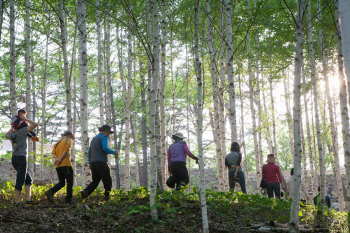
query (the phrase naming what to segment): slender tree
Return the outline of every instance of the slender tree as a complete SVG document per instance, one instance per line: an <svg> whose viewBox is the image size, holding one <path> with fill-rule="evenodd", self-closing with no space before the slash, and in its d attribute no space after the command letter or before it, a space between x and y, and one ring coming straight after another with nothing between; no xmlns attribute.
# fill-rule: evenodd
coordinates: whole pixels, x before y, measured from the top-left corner
<svg viewBox="0 0 350 233"><path fill-rule="evenodd" d="M99 4L99 0L95 0L96 14L96 23L97 39L98 45L97 49L98 57L98 80L97 78L99 93L99 99L100 123L101 126L104 125L104 110L103 91L103 87L102 89L103 83L103 77L102 66L103 68L102 61L102 51L101 32L101 24L100 19Z"/></svg>

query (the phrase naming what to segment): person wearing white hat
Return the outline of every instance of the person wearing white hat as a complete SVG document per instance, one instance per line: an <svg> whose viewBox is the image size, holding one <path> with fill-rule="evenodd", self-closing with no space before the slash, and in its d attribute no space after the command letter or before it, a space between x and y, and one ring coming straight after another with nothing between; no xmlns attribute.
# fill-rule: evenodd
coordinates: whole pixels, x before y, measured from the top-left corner
<svg viewBox="0 0 350 233"><path fill-rule="evenodd" d="M180 190L182 186L186 186L189 182L188 169L187 171L186 164L186 155L195 160L198 165L198 157L194 156L190 151L186 144L187 143L182 140L185 138L182 133L179 132L171 136L174 141L173 144L169 146L168 153L168 167L169 173L171 173L175 181L176 185L176 190Z"/></svg>

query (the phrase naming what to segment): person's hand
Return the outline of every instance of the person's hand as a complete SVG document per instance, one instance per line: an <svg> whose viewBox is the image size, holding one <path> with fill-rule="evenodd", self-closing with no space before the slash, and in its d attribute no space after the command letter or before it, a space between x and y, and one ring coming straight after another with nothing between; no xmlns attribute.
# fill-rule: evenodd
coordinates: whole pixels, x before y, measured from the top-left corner
<svg viewBox="0 0 350 233"><path fill-rule="evenodd" d="M91 170L91 166L89 166L90 171Z"/></svg>
<svg viewBox="0 0 350 233"><path fill-rule="evenodd" d="M19 117L21 118L20 119L23 121L27 121L28 119L23 115Z"/></svg>
<svg viewBox="0 0 350 233"><path fill-rule="evenodd" d="M117 159L119 155L119 151L117 149L115 152L115 156Z"/></svg>
<svg viewBox="0 0 350 233"><path fill-rule="evenodd" d="M235 173L233 177L233 178L237 178L237 173Z"/></svg>
<svg viewBox="0 0 350 233"><path fill-rule="evenodd" d="M199 164L199 158L197 157L194 159L196 160L196 164Z"/></svg>

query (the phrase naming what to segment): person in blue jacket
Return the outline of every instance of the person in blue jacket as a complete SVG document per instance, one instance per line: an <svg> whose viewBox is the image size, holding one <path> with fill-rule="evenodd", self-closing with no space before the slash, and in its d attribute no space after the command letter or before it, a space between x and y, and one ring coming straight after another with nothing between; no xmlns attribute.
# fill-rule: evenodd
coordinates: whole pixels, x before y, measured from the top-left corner
<svg viewBox="0 0 350 233"><path fill-rule="evenodd" d="M108 148L108 139L109 135L115 133L111 129L111 127L107 125L102 125L104 126L98 128L100 133L94 137L91 141L90 146L88 152L89 167L92 173L92 181L84 190L80 192L83 199L88 197L97 187L102 179L105 191L105 200L109 200L109 194L111 190L112 186L112 180L110 172L110 168L108 164L108 160L107 155L110 154L118 155L120 151L115 151Z"/></svg>

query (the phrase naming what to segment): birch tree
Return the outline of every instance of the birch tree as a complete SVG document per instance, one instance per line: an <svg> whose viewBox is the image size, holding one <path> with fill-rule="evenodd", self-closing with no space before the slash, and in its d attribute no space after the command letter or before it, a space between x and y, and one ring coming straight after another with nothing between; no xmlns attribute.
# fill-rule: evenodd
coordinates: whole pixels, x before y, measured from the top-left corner
<svg viewBox="0 0 350 233"><path fill-rule="evenodd" d="M83 156L84 160L83 167L83 177L84 179L83 186L87 186L91 181L91 172L89 168L88 159L88 150L89 146L88 131L88 84L87 61L87 44L86 21L86 4L85 0L78 0L77 3L78 23L79 35L79 47L80 83L80 105L81 127L81 137Z"/></svg>
<svg viewBox="0 0 350 233"><path fill-rule="evenodd" d="M338 53L338 65L339 85L339 89L340 107L342 128L343 148L344 154L346 175L347 185L347 196L345 200L345 210L349 211L350 209L350 149L349 119L349 113L347 101L346 83L344 77L344 65L345 65L346 73L349 80L350 75L349 52L350 48L349 37L350 32L349 27L346 23L350 15L349 13L350 3L345 1L341 0L339 2L339 4L336 0L336 13L338 37L337 45ZM344 64L343 66L343 58L342 60L344 54Z"/></svg>
<svg viewBox="0 0 350 233"><path fill-rule="evenodd" d="M59 15L61 34L61 40L62 48L64 63L64 70L65 86L66 98L67 118L67 126L68 130L72 130L72 124L73 122L72 115L71 98L72 100L71 93L71 78L69 74L68 58L67 49L67 29L64 16L63 13L63 5L62 0L58 0Z"/></svg>
<svg viewBox="0 0 350 233"><path fill-rule="evenodd" d="M15 9L14 0L10 0L10 94L11 98L10 105L11 116L15 116L17 114L16 93L16 65L15 44Z"/></svg>
<svg viewBox="0 0 350 233"><path fill-rule="evenodd" d="M198 38L198 10L199 0L195 0L195 33L194 37L195 43L194 47L195 57L195 65L197 80L197 100L198 106L197 125L197 129L198 135L197 139L198 147L198 152L200 164L199 163L200 169L200 184L201 190L200 194L201 202L202 216L203 232L208 233L209 231L208 221L207 208L205 192L205 185L204 164L204 160L202 144L202 130L203 132L202 125L202 85L201 66L201 62L199 57Z"/></svg>
<svg viewBox="0 0 350 233"><path fill-rule="evenodd" d="M97 40L98 44L97 48L98 56L98 79L99 99L100 125L104 125L104 108L103 89L103 79L102 66L103 68L102 59L102 51L101 32L101 24L100 19L99 4L99 0L95 0L96 14L96 22Z"/></svg>
<svg viewBox="0 0 350 233"><path fill-rule="evenodd" d="M294 189L292 192L292 199L290 219L289 226L289 232L299 232L299 213L300 197L301 175L301 149L300 126L300 96L301 88L300 90L301 82L301 69L303 57L303 27L304 5L304 0L298 0L297 18L295 22L296 30L296 45L294 78L293 103L294 101L293 112L293 119L294 147L294 176L293 185Z"/></svg>
<svg viewBox="0 0 350 233"><path fill-rule="evenodd" d="M0 44L1 42L2 28L3 22L3 18L4 6L6 1L4 0L0 0Z"/></svg>
<svg viewBox="0 0 350 233"><path fill-rule="evenodd" d="M321 200L320 201L320 205L323 206L325 205L325 184L324 180L325 176L325 169L323 165L324 163L322 143L321 141L320 122L319 116L318 97L317 82L316 71L316 67L314 58L313 41L313 29L311 25L311 3L309 0L307 7L308 10L307 15L308 24L309 38L309 51L310 55L311 75L311 79L314 97L314 107L316 126L317 134L318 156L319 154L320 176L320 191L321 189L320 196Z"/></svg>
<svg viewBox="0 0 350 233"><path fill-rule="evenodd" d="M159 35L160 37L159 28L158 0L152 0L153 12L153 65L153 72L152 87L150 95L151 96L150 107L150 118L149 122L150 138L150 146L151 168L150 201L150 207L152 208L151 213L153 219L158 219L157 209L153 207L156 203L157 187L157 170L156 163L157 157L156 153L155 126L156 115L155 114L156 110L157 94L158 79L159 71Z"/></svg>
<svg viewBox="0 0 350 233"><path fill-rule="evenodd" d="M224 162L223 157L224 159L223 153L220 142L221 135L220 133L219 110L218 101L219 103L218 97L216 69L216 64L214 51L213 44L212 27L212 23L210 7L210 1L206 0L206 10L208 29L208 42L210 58L210 67L212 83L213 97L214 115L214 119L216 138L215 142L216 146L216 154L218 158L219 165L218 163L218 170L219 190L224 192L225 185L224 180L223 174L224 176Z"/></svg>

